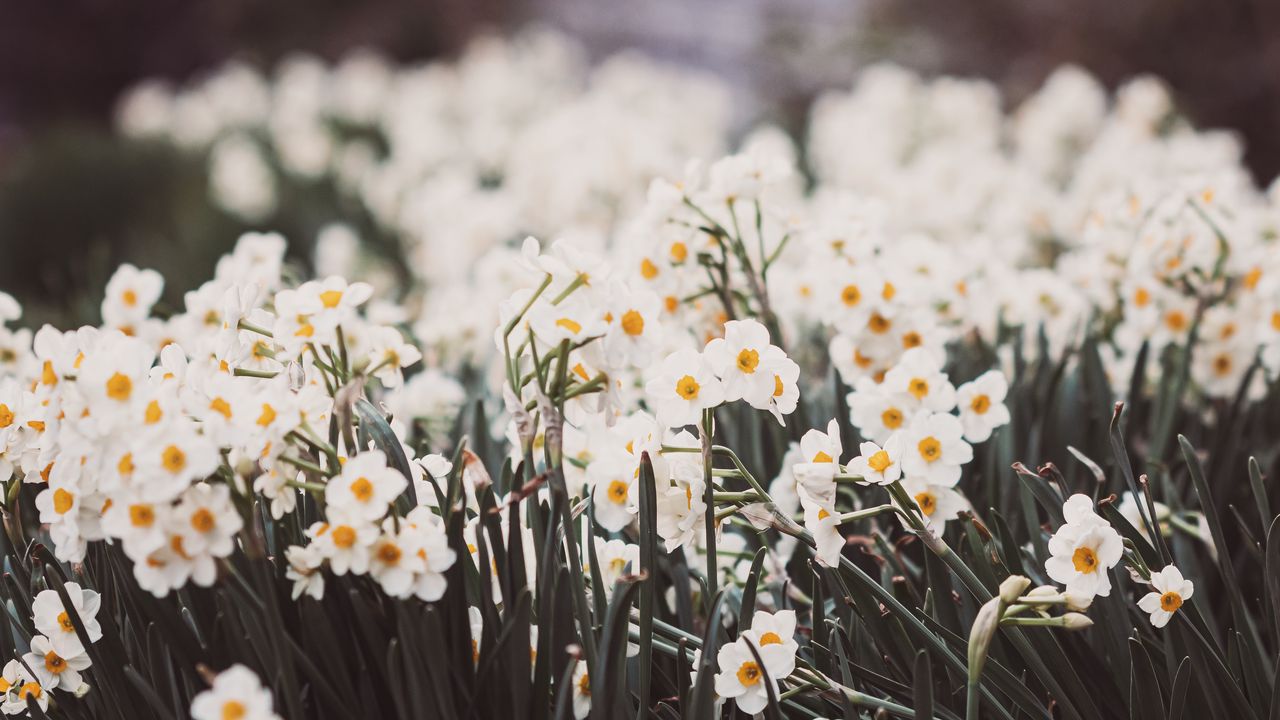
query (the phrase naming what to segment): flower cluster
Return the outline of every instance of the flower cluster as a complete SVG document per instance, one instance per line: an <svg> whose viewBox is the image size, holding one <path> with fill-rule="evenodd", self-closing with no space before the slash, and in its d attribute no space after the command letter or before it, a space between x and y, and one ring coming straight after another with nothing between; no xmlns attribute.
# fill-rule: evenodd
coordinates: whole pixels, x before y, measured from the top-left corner
<svg viewBox="0 0 1280 720"><path fill-rule="evenodd" d="M0 703L0 711L7 715L26 715L30 701L34 701L42 711L48 709L52 692L59 691L81 696L90 689L81 676L92 664L77 627L82 627L90 643L96 643L102 636L102 630L96 619L100 605L100 595L96 592L82 588L78 583L70 582L63 585L72 607L64 605L56 590L44 590L37 595L32 604L32 621L38 633L29 638L29 651L18 659L12 659L4 667L0 682L3 699Z"/></svg>

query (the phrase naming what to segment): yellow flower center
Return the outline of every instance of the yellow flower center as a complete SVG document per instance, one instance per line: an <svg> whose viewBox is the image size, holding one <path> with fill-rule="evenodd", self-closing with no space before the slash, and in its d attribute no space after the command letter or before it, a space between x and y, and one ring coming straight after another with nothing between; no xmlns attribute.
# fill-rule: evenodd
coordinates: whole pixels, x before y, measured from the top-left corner
<svg viewBox="0 0 1280 720"><path fill-rule="evenodd" d="M1098 559L1094 550L1087 547L1079 547L1074 552L1072 558L1073 564L1077 572L1088 574L1095 572L1098 566Z"/></svg>
<svg viewBox="0 0 1280 720"><path fill-rule="evenodd" d="M125 305L132 307L136 306L138 298L136 292L131 289L127 289L122 294L122 299Z"/></svg>
<svg viewBox="0 0 1280 720"><path fill-rule="evenodd" d="M1183 605L1183 597L1178 593L1170 591L1162 594L1160 598L1160 605L1162 610L1172 613L1178 610Z"/></svg>
<svg viewBox="0 0 1280 720"><path fill-rule="evenodd" d="M579 693L584 696L590 696L591 694L589 674L585 672L579 680L577 685Z"/></svg>
<svg viewBox="0 0 1280 720"><path fill-rule="evenodd" d="M216 397L210 402L209 409L224 416L224 418L230 420L232 415L230 404L223 397Z"/></svg>
<svg viewBox="0 0 1280 720"><path fill-rule="evenodd" d="M163 416L163 412L157 400L152 400L145 409L144 418L145 423L149 425L155 424L161 420Z"/></svg>
<svg viewBox="0 0 1280 720"><path fill-rule="evenodd" d="M170 445L162 452L162 464L165 469L171 473L177 473L183 470L186 465L185 453L181 449L174 445Z"/></svg>
<svg viewBox="0 0 1280 720"><path fill-rule="evenodd" d="M642 334L644 330L645 324L643 316L638 312L634 310L629 310L621 317L621 324L622 328L626 334L634 337Z"/></svg>
<svg viewBox="0 0 1280 720"><path fill-rule="evenodd" d="M576 334L581 331L582 327L579 323L570 318L560 318L555 321L556 326L567 330L571 333Z"/></svg>
<svg viewBox="0 0 1280 720"><path fill-rule="evenodd" d="M397 545L391 542L384 542L378 549L377 554L378 560L384 564L391 565L398 564L402 556L402 551Z"/></svg>
<svg viewBox="0 0 1280 720"><path fill-rule="evenodd" d="M65 660L52 651L45 653L44 662L45 666L48 671L54 674L60 674L67 669L67 664Z"/></svg>
<svg viewBox="0 0 1280 720"><path fill-rule="evenodd" d="M918 442L918 450L922 458L927 462L931 463L936 461L941 458L942 452L941 443L934 436L928 436Z"/></svg>
<svg viewBox="0 0 1280 720"><path fill-rule="evenodd" d="M276 419L277 414L273 407L267 403L262 404L262 411L256 422L260 426L265 427L270 425Z"/></svg>
<svg viewBox="0 0 1280 720"><path fill-rule="evenodd" d="M116 468L119 474L123 476L131 475L135 468L131 453L125 453L119 460Z"/></svg>
<svg viewBox="0 0 1280 720"><path fill-rule="evenodd" d="M132 382L130 378L122 374L117 372L110 377L106 383L106 390L107 396L114 400L125 402L131 396Z"/></svg>
<svg viewBox="0 0 1280 720"><path fill-rule="evenodd" d="M871 455L867 462L869 467L874 471L878 473L882 473L893 463L885 450L879 450Z"/></svg>
<svg viewBox="0 0 1280 720"><path fill-rule="evenodd" d="M903 413L896 408L889 408L882 412L881 419L885 428L890 429L897 429L901 427L904 420Z"/></svg>
<svg viewBox="0 0 1280 720"><path fill-rule="evenodd" d="M1177 332L1186 328L1188 321L1184 312L1174 310L1168 313L1165 319L1166 326L1171 330Z"/></svg>
<svg viewBox="0 0 1280 720"><path fill-rule="evenodd" d="M816 463L832 463L834 458L824 451L818 451L810 461Z"/></svg>
<svg viewBox="0 0 1280 720"><path fill-rule="evenodd" d="M241 720L247 715L247 711L244 705L238 701L230 700L223 704L221 712L221 720Z"/></svg>
<svg viewBox="0 0 1280 720"><path fill-rule="evenodd" d="M785 391L785 387L781 377L779 375L775 375L775 383L773 397L781 397Z"/></svg>
<svg viewBox="0 0 1280 720"><path fill-rule="evenodd" d="M881 295L884 300L887 301L891 300L896 294L896 288L891 282L885 282L882 289Z"/></svg>
<svg viewBox="0 0 1280 720"><path fill-rule="evenodd" d="M333 529L331 537L335 546L343 549L352 547L357 539L357 535L354 529L348 526L343 525Z"/></svg>
<svg viewBox="0 0 1280 720"><path fill-rule="evenodd" d="M903 348L908 350L923 345L923 340L920 334L914 331L909 331L902 336L902 342Z"/></svg>
<svg viewBox="0 0 1280 720"><path fill-rule="evenodd" d="M68 633L75 633L75 626L67 612L63 611L56 618L59 626L62 631Z"/></svg>
<svg viewBox="0 0 1280 720"><path fill-rule="evenodd" d="M885 334L891 327L891 321L878 313L873 313L869 319L867 327L872 332L878 334Z"/></svg>
<svg viewBox="0 0 1280 720"><path fill-rule="evenodd" d="M627 498L629 491L628 484L620 480L613 480L608 487L607 492L609 499L618 504L622 504Z"/></svg>
<svg viewBox="0 0 1280 720"><path fill-rule="evenodd" d="M53 369L52 361L45 360L43 364L41 378L41 383L45 385L55 385L59 379Z"/></svg>
<svg viewBox="0 0 1280 720"><path fill-rule="evenodd" d="M206 508L199 508L191 515L190 522L192 528L201 533L207 533L213 530L216 526L216 518L214 514Z"/></svg>
<svg viewBox="0 0 1280 720"><path fill-rule="evenodd" d="M1135 306L1140 307L1144 307L1150 303L1151 299L1150 292L1144 288L1138 288L1134 294L1133 301Z"/></svg>
<svg viewBox="0 0 1280 720"><path fill-rule="evenodd" d="M65 489L59 488L53 493L53 506L56 513L60 514L65 514L70 511L74 503L74 496Z"/></svg>
<svg viewBox="0 0 1280 720"><path fill-rule="evenodd" d="M748 661L741 664L736 673L737 678L740 684L746 687L750 687L759 683L762 673L758 665L752 661Z"/></svg>
<svg viewBox="0 0 1280 720"><path fill-rule="evenodd" d="M39 700L42 695L42 689L38 683L34 682L24 683L19 691L19 699L25 701L28 697Z"/></svg>
<svg viewBox="0 0 1280 720"><path fill-rule="evenodd" d="M0 403L0 429L4 429L12 425L14 419L14 415L10 408L5 403Z"/></svg>
<svg viewBox="0 0 1280 720"><path fill-rule="evenodd" d="M773 632L767 632L761 636L759 643L761 647L773 644L782 644L783 642L779 635Z"/></svg>
<svg viewBox="0 0 1280 720"><path fill-rule="evenodd" d="M1242 281L1245 288L1251 290L1256 288L1262 276L1263 272L1262 268L1258 266L1254 266L1244 277Z"/></svg>
<svg viewBox="0 0 1280 720"><path fill-rule="evenodd" d="M977 414L984 414L991 408L991 400L986 394L980 394L973 397L970 403L970 409Z"/></svg>
<svg viewBox="0 0 1280 720"><path fill-rule="evenodd" d="M355 498L360 502L367 502L372 499L374 492L373 483L363 476L358 478L350 484L349 488Z"/></svg>
<svg viewBox="0 0 1280 720"><path fill-rule="evenodd" d="M914 498L923 513L927 516L932 516L937 508L937 498L932 492L924 491L915 495Z"/></svg>
<svg viewBox="0 0 1280 720"><path fill-rule="evenodd" d="M851 284L844 287L841 292L841 299L844 304L849 307L853 307L860 302L862 294L858 286Z"/></svg>
<svg viewBox="0 0 1280 720"><path fill-rule="evenodd" d="M320 293L320 299L324 307L328 309L332 309L337 307L341 301L343 293L338 290L329 290Z"/></svg>
<svg viewBox="0 0 1280 720"><path fill-rule="evenodd" d="M1222 376L1229 375L1233 364L1230 355L1223 353L1215 357L1212 364L1215 374Z"/></svg>
<svg viewBox="0 0 1280 720"><path fill-rule="evenodd" d="M155 518L153 506L149 504L134 504L129 507L130 524L135 527L149 527L153 525Z"/></svg>
<svg viewBox="0 0 1280 720"><path fill-rule="evenodd" d="M700 390L700 385L691 375L685 375L678 380L676 384L676 391L679 396L686 400L692 400L697 398Z"/></svg>
<svg viewBox="0 0 1280 720"><path fill-rule="evenodd" d="M654 263L647 258L646 258L641 261L640 271L643 278L647 280L651 280L659 274L659 269Z"/></svg>
<svg viewBox="0 0 1280 720"><path fill-rule="evenodd" d="M918 400L922 400L929 394L929 384L924 378L913 378L908 384L908 392Z"/></svg>
<svg viewBox="0 0 1280 720"><path fill-rule="evenodd" d="M687 259L688 253L688 247L682 242L674 242L670 248L670 257L674 263L682 263Z"/></svg>
<svg viewBox="0 0 1280 720"><path fill-rule="evenodd" d="M744 349L738 353L736 360L736 365L739 370L746 374L753 374L759 363L759 352L753 349Z"/></svg>

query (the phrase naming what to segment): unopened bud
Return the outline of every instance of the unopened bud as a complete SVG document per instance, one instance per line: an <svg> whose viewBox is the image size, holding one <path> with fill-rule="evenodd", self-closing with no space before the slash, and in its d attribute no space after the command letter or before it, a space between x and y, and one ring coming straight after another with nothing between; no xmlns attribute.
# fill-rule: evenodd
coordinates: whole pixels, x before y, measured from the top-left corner
<svg viewBox="0 0 1280 720"><path fill-rule="evenodd" d="M1070 612L1061 616L1062 625L1065 629L1074 631L1077 630L1084 630L1094 625L1093 621L1087 616L1083 614L1074 612Z"/></svg>
<svg viewBox="0 0 1280 720"><path fill-rule="evenodd" d="M980 676L986 661L988 650L999 624L1000 616L1000 602L998 598L989 601L981 607L976 616L970 633L968 647L968 669L970 682L976 682Z"/></svg>
<svg viewBox="0 0 1280 720"><path fill-rule="evenodd" d="M1019 575L1011 575L1002 582L999 589L999 596L1002 603L1006 605L1014 604L1031 583L1029 578Z"/></svg>

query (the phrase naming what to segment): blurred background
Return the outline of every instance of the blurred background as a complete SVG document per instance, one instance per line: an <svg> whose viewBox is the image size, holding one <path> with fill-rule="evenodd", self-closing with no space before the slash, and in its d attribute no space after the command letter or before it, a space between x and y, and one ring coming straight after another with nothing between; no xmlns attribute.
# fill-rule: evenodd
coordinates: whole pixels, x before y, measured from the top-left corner
<svg viewBox="0 0 1280 720"><path fill-rule="evenodd" d="M251 220L208 203L206 158L163 143L123 137L114 128L120 94L148 78L164 78L180 86L234 58L266 71L297 50L336 62L354 48L370 48L399 63L457 56L479 32L512 33L533 23L553 27L580 41L592 61L632 47L664 61L710 70L726 80L731 90L731 127L741 130L762 119L802 134L806 109L818 91L849 86L859 67L887 59L927 73L985 77L997 83L1012 106L1062 63L1078 63L1110 87L1139 73L1153 73L1167 80L1180 109L1198 126L1234 129L1245 143L1247 164L1263 185L1280 171L1280 4L1257 0L1221 0L1211 3L1182 0L972 0L967 2L794 0L305 0L65 0L53 3L0 3L0 287L25 303L23 324L95 322L102 287L120 261L156 268L167 277L165 303L180 308L182 294L210 276L216 260L244 230L268 228L286 233L296 260L310 263L310 245L329 214L315 210L343 203L323 188L302 194L283 189L272 217ZM377 227L359 227L363 237L377 241ZM358 213L346 213L345 220L359 224Z"/></svg>

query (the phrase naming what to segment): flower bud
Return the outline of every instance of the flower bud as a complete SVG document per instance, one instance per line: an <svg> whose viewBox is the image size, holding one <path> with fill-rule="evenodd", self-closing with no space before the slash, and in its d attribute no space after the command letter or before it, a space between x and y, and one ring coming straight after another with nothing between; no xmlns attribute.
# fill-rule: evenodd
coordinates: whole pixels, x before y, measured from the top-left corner
<svg viewBox="0 0 1280 720"><path fill-rule="evenodd" d="M989 601L981 607L976 616L970 633L968 647L968 663L969 679L971 683L977 681L981 674L986 661L989 647L999 626L1001 605L1000 600L996 598Z"/></svg>
<svg viewBox="0 0 1280 720"><path fill-rule="evenodd" d="M999 589L999 596L1002 603L1006 605L1014 604L1031 583L1030 579L1020 575L1011 575L1002 582Z"/></svg>
<svg viewBox="0 0 1280 720"><path fill-rule="evenodd" d="M1090 627L1095 623L1087 616L1083 614L1074 612L1070 612L1061 616L1062 625L1065 629L1074 631L1086 629Z"/></svg>

